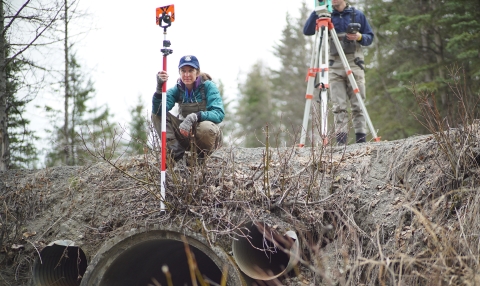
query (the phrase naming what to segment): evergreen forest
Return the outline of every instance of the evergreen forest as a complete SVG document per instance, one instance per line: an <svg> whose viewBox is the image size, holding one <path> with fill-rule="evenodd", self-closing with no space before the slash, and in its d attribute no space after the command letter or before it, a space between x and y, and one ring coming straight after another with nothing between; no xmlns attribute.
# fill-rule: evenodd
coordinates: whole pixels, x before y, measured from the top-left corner
<svg viewBox="0 0 480 286"><path fill-rule="evenodd" d="M156 144L147 112L151 103L139 101L128 108L133 118L128 126L118 126L112 121L113 115L108 106L92 106L91 101L95 94L95 82L82 67L73 38L70 34L71 24L86 15L76 7L77 1L65 1L60 4L40 5L27 10L29 2L19 8L6 1L1 1L2 29L0 67L2 71L0 83L0 104L1 170L63 165L83 165L93 160L85 150L87 146L114 145L117 153L112 156L141 154ZM422 106L426 104L436 111L439 122L451 129L465 124L466 115L478 118L480 95L480 52L478 48L480 41L480 9L476 1L408 1L360 0L350 4L363 11L375 33L373 45L364 48L367 98L365 104L373 124L382 140L396 140L431 132L420 115ZM314 46L313 37L303 36L302 27L313 9L304 0L295 17L287 13L281 38L272 44L274 55L280 62L280 68L273 69L260 59L250 68L243 80L238 82L238 95L224 94L220 75L219 85L224 98L226 111L235 119L223 122L225 145L237 144L243 147L263 147L269 137L269 144L282 147L298 144L305 107L306 77ZM45 85L44 78L35 78L34 82L24 80L39 69L55 80L48 85L62 95L62 107L38 106L46 111L51 122L47 132L52 144L42 151L34 144L39 138L38 132L31 129L29 120L24 116L27 105L35 105L35 96ZM39 49L54 42L63 44L59 51L64 60L63 67L49 70L29 58L28 50ZM37 36L26 42L19 42L14 33L34 27ZM310 123L318 124L318 95L313 101ZM319 132L310 126L308 144L314 144ZM114 142L127 133L127 142Z"/></svg>
<svg viewBox="0 0 480 286"><path fill-rule="evenodd" d="M382 140L396 140L430 132L420 117L422 103L426 102L436 110L441 121L451 128L464 124L462 119L465 112L478 119L480 96L480 52L478 48L480 24L480 9L473 1L372 1L353 2L353 6L363 11L374 31L375 37L372 45L364 48L366 71L366 106L372 122ZM302 32L303 24L312 11L304 4L300 9L300 15L298 19L287 17L283 35L275 49L275 55L282 61L281 69L271 71L272 76L267 79L261 74L270 74L264 71L266 67L260 63L253 67L246 82L240 84L241 94L241 104L237 117L241 123L239 126L248 126L247 130L262 131L267 121L264 117L244 116L245 110L263 109L267 101L270 110L268 122L272 131L289 146L297 142L305 107L306 75L310 62L313 37L305 37ZM257 147L262 146L261 132L252 133L247 132L246 146ZM315 123L319 121L315 116L309 120ZM263 88L253 88L262 83ZM319 108L314 106L317 117ZM318 102L318 95L313 99ZM253 118L261 119L252 122ZM254 143L250 137L255 137Z"/></svg>

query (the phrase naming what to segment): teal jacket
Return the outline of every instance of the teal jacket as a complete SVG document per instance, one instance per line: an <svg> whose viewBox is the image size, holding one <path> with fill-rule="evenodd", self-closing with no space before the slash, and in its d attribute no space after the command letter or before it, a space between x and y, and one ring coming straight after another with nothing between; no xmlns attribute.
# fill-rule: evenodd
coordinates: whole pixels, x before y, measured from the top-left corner
<svg viewBox="0 0 480 286"><path fill-rule="evenodd" d="M204 90L206 101L206 111L199 111L200 115L198 119L199 122L204 121L210 121L217 124L222 122L224 118L224 105L219 91L215 83L209 80L204 81L200 75L195 82L193 93L193 101L202 102L202 87ZM187 98L185 95L185 86L181 80L179 79L174 87L167 90L167 106L166 110L169 111L174 107L175 103L187 103ZM161 116L161 111L162 95L155 92L152 101L152 113Z"/></svg>

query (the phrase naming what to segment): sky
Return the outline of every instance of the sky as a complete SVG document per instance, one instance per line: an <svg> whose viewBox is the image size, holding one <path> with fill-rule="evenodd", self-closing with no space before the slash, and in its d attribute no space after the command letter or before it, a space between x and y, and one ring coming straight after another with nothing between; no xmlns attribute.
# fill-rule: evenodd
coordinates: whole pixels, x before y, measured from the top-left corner
<svg viewBox="0 0 480 286"><path fill-rule="evenodd" d="M279 67L279 61L273 56L274 46L280 42L282 30L285 28L287 11L292 18L297 18L303 1L314 7L314 0L247 0L234 2L222 0L166 0L116 1L80 0L80 9L87 11L91 16L85 19L90 22L78 26L84 29L90 25L94 28L83 34L75 45L80 62L93 81L96 90L94 104L98 106L108 104L116 122L124 126L131 120L129 109L137 104L139 95L149 115L151 110L151 101L156 85L156 73L163 69L163 55L161 51L165 37L171 44L172 54L167 56L167 72L171 75L166 87L171 88L175 84L178 74L178 62L183 55L194 55L199 59L201 70L210 74L217 83L221 80L226 89L224 97L231 99L238 95L237 90L240 75L245 75L258 60L262 60L268 66L272 68ZM156 7L174 4L175 19L164 36L164 29L156 25L155 20ZM37 109L29 114L33 130L43 129L47 120L41 110ZM41 95L35 100L35 105L53 98ZM61 62L63 55L58 56Z"/></svg>

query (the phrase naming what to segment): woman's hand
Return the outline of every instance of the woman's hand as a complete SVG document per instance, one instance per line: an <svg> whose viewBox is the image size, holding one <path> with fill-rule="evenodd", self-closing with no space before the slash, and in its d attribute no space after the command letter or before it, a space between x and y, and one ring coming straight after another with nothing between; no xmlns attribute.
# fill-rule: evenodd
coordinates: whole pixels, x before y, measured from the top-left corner
<svg viewBox="0 0 480 286"><path fill-rule="evenodd" d="M183 122L179 125L180 132L184 137L188 137L189 136L193 125L198 121L198 115L197 117L196 113L192 113L188 115L187 115Z"/></svg>
<svg viewBox="0 0 480 286"><path fill-rule="evenodd" d="M163 84L167 81L169 76L168 75L166 71L161 71L157 73L157 86L156 91L158 94L162 94L162 90Z"/></svg>

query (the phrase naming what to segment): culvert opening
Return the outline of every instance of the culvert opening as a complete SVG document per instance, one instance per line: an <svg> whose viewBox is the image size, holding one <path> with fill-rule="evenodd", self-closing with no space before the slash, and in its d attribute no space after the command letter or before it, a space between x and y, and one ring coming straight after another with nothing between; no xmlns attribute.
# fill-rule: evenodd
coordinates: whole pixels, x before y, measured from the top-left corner
<svg viewBox="0 0 480 286"><path fill-rule="evenodd" d="M81 248L74 246L74 242L67 240L59 240L51 243L42 250L34 263L33 272L33 281L35 286L51 285L62 286L76 286L80 285L82 277L86 270L87 266L86 256L85 255Z"/></svg>
<svg viewBox="0 0 480 286"><path fill-rule="evenodd" d="M278 233L266 224L259 222L248 222L243 225L243 234L238 234L232 244L232 249L234 258L239 268L248 276L254 279L268 281L276 278L289 272L295 266L298 261L299 242L295 231L289 231L282 235ZM291 254L286 253L286 249Z"/></svg>
<svg viewBox="0 0 480 286"><path fill-rule="evenodd" d="M162 267L166 264L170 273L173 285L193 285L190 274L188 260L184 244L182 241L170 240L155 240L140 243L130 248L121 254L109 267L99 285L145 285L152 284L152 278L154 278L162 285L168 285L166 275L162 272ZM218 284L221 282L222 272L211 258L203 252L193 246L189 246L190 251L194 255L197 266L202 276Z"/></svg>
<svg viewBox="0 0 480 286"><path fill-rule="evenodd" d="M106 242L90 263L82 281L82 286L134 286L159 285L154 282L157 282L161 285L169 285L166 274L161 270L164 266L168 267L169 275L173 285L200 285L199 280L193 282L190 273L186 245L194 257L198 271L209 285L221 285L224 266L227 270L226 273L227 285L245 285L240 272L236 267L233 261L222 249L215 246L208 246L207 242L200 235L187 231L177 232L172 228L168 230L160 230L136 231L130 232Z"/></svg>

